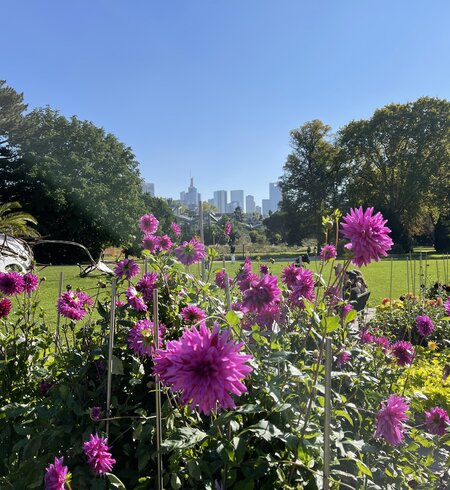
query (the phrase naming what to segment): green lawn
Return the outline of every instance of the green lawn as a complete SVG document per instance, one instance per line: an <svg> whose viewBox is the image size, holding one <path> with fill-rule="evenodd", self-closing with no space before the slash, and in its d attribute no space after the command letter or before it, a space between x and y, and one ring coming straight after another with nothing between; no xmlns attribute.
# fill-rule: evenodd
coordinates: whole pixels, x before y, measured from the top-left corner
<svg viewBox="0 0 450 490"><path fill-rule="evenodd" d="M41 284L39 295L40 305L44 310L48 324L56 324L56 311L55 307L59 289L59 281L60 273L63 272L63 291L68 283L73 289L80 288L86 291L93 296L96 294L98 281L104 281L107 285L107 289L101 289L102 294L109 293L110 280L105 276L99 274L91 277L79 278L79 268L75 266L50 266L38 272L38 276L46 278ZM362 267L361 270L371 291L370 305L376 305L385 297L390 297L390 289L391 265L392 267L392 298L396 298L408 291L407 268L407 259L387 259L380 262L375 262L366 267ZM441 283L445 278L445 270L448 270L448 259L441 257L437 259L422 260L422 268L423 282L428 287L437 280L438 272ZM226 267L230 277L234 277L243 261L236 261L236 263L226 262ZM282 270L289 262L280 261L269 265L272 273L279 276ZM416 276L415 292L419 295L419 283L420 261L415 260ZM414 269L414 260L410 265L409 291L413 293L413 282L412 278ZM315 271L319 271L320 262L314 261L309 264L309 268ZM323 274L327 281L330 273L330 264L324 268ZM223 262L214 262L212 272L221 269ZM253 271L258 272L258 262L253 260ZM193 268L193 273L199 273L199 269ZM210 278L213 280L213 273Z"/></svg>

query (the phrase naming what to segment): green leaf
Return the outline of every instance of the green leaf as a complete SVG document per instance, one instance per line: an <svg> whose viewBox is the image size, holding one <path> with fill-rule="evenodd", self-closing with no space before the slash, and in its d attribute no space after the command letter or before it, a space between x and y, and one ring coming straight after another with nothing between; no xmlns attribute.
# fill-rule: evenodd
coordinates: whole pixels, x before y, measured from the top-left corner
<svg viewBox="0 0 450 490"><path fill-rule="evenodd" d="M321 324L322 329L325 329L325 333L330 333L337 329L340 325L340 320L339 316L330 316L332 317L327 317L322 319Z"/></svg>
<svg viewBox="0 0 450 490"><path fill-rule="evenodd" d="M359 470L360 474L363 474L373 478L373 477L372 473L370 469L366 464L359 460L356 460L356 464Z"/></svg>
<svg viewBox="0 0 450 490"><path fill-rule="evenodd" d="M226 321L232 326L239 326L240 324L240 319L236 312L232 310L233 311L229 311L226 315Z"/></svg>
<svg viewBox="0 0 450 490"><path fill-rule="evenodd" d="M109 473L106 473L106 475L109 481L112 488L120 489L122 490L126 490L126 488L122 481L113 474Z"/></svg>
<svg viewBox="0 0 450 490"><path fill-rule="evenodd" d="M198 429L186 427L182 427L175 432L168 438L163 441L162 445L162 449L166 452L175 450L180 449L185 449L193 446L204 440L208 435L204 432Z"/></svg>
<svg viewBox="0 0 450 490"><path fill-rule="evenodd" d="M345 326L346 325L355 319L357 315L357 311L353 309L349 311L345 317L344 322Z"/></svg>
<svg viewBox="0 0 450 490"><path fill-rule="evenodd" d="M255 434L259 437L267 441L269 441L274 437L278 438L283 439L283 433L274 425L270 422L266 420L262 420L257 423L245 429L242 433L247 432L251 432Z"/></svg>
<svg viewBox="0 0 450 490"><path fill-rule="evenodd" d="M112 374L117 375L122 375L124 374L123 363L121 359L113 355L112 358Z"/></svg>
<svg viewBox="0 0 450 490"><path fill-rule="evenodd" d="M334 412L336 416L344 417L350 424L351 425L353 426L353 420L350 415L346 411L342 410L337 410Z"/></svg>

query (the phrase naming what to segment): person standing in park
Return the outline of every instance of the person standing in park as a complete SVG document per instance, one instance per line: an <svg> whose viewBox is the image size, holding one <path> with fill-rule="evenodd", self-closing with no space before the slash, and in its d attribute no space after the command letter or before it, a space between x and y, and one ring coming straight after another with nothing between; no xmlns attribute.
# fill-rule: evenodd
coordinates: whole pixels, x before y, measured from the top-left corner
<svg viewBox="0 0 450 490"><path fill-rule="evenodd" d="M234 242L231 242L230 245L230 252L231 262L234 263L235 263L235 246Z"/></svg>

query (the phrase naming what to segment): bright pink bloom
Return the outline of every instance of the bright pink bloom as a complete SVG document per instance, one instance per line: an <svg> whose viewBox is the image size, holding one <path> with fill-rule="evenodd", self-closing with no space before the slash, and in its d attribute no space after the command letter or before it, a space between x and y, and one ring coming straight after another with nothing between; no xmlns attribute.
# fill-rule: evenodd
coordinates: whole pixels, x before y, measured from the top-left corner
<svg viewBox="0 0 450 490"><path fill-rule="evenodd" d="M159 222L153 214L144 214L140 219L139 225L141 230L144 234L153 234L157 231L159 224Z"/></svg>
<svg viewBox="0 0 450 490"><path fill-rule="evenodd" d="M158 274L155 272L151 272L149 273L145 273L141 279L137 282L136 286L136 290L141 293L145 302L152 301L153 297L153 292L156 286L156 283L158 279Z"/></svg>
<svg viewBox="0 0 450 490"><path fill-rule="evenodd" d="M321 261L326 262L331 259L332 259L336 258L336 254L337 255L335 246L327 244L322 247L320 254L320 257Z"/></svg>
<svg viewBox="0 0 450 490"><path fill-rule="evenodd" d="M260 280L252 281L249 288L244 292L243 303L243 307L244 311L259 312L274 302L279 301L281 292L277 285L277 277L275 276L264 275Z"/></svg>
<svg viewBox="0 0 450 490"><path fill-rule="evenodd" d="M383 352L385 353L389 350L390 346L390 344L389 339L383 336L374 336L373 339L373 343L380 347Z"/></svg>
<svg viewBox="0 0 450 490"><path fill-rule="evenodd" d="M261 264L259 269L261 274L267 275L269 272L269 270L268 265L264 264Z"/></svg>
<svg viewBox="0 0 450 490"><path fill-rule="evenodd" d="M128 280L138 275L140 271L139 265L132 259L124 259L124 260L117 262L114 271L116 275L119 279L124 277Z"/></svg>
<svg viewBox="0 0 450 490"><path fill-rule="evenodd" d="M196 323L206 318L206 314L205 311L195 305L191 304L181 309L181 315L184 320L189 323Z"/></svg>
<svg viewBox="0 0 450 490"><path fill-rule="evenodd" d="M24 280L22 275L16 272L8 272L6 273L0 273L0 291L7 296L11 296L19 294L23 292L25 287Z"/></svg>
<svg viewBox="0 0 450 490"><path fill-rule="evenodd" d="M283 269L281 274L281 278L288 288L291 289L293 288L296 282L302 268L298 267L297 268L295 264L291 264Z"/></svg>
<svg viewBox="0 0 450 490"><path fill-rule="evenodd" d="M159 250L163 251L167 251L171 249L172 245L172 242L169 236L168 235L158 236L158 244Z"/></svg>
<svg viewBox="0 0 450 490"><path fill-rule="evenodd" d="M300 307L300 308L304 308L303 298L311 302L314 298L314 288L315 284L314 280L313 273L310 269L302 268L298 268L297 277L295 282L292 288L292 292L289 298L292 303Z"/></svg>
<svg viewBox="0 0 450 490"><path fill-rule="evenodd" d="M229 340L230 331L221 332L216 324L211 332L205 324L201 324L199 331L195 326L185 330L182 336L179 340L167 342L166 350L158 350L154 358L154 372L160 376L162 381L171 386L174 391L180 391L182 405L189 405L193 410L197 405L200 411L206 414L217 408L233 408L235 404L230 394L240 395L248 390L241 380L253 369L245 363L250 360L252 356L239 353L244 344Z"/></svg>
<svg viewBox="0 0 450 490"><path fill-rule="evenodd" d="M375 436L378 438L383 437L389 445L395 446L401 443L404 437L403 434L405 429L403 422L409 418L405 413L409 408L409 406L405 399L394 394L389 397L387 401L382 402L382 407L377 414Z"/></svg>
<svg viewBox="0 0 450 490"><path fill-rule="evenodd" d="M112 467L116 462L109 451L110 449L107 444L107 438L102 438L95 434L96 435L91 434L89 441L83 443L83 450L86 456L89 465L96 474L101 475L111 471Z"/></svg>
<svg viewBox="0 0 450 490"><path fill-rule="evenodd" d="M413 360L415 355L415 351L413 346L410 342L406 341L396 341L391 347L391 351L396 361L399 366L403 366L411 364Z"/></svg>
<svg viewBox="0 0 450 490"><path fill-rule="evenodd" d="M44 478L44 486L45 490L64 490L66 483L70 482L71 475L68 471L68 467L63 465L63 457L59 458L54 458L54 463L47 466L46 471Z"/></svg>
<svg viewBox="0 0 450 490"><path fill-rule="evenodd" d="M30 293L35 291L38 289L39 283L39 279L35 274L29 273L25 273L23 276L24 286L24 290L26 293Z"/></svg>
<svg viewBox="0 0 450 490"><path fill-rule="evenodd" d="M431 318L426 315L420 315L422 316L417 316L415 321L416 323L416 328L418 332L421 337L426 337L430 335L434 330L434 326L432 321Z"/></svg>
<svg viewBox="0 0 450 490"><path fill-rule="evenodd" d="M353 310L353 306L350 304L348 303L344 305L342 309L341 316L342 320L346 320L345 319L350 311Z"/></svg>
<svg viewBox="0 0 450 490"><path fill-rule="evenodd" d="M225 225L225 234L226 236L230 236L230 235L232 231L232 226L230 221L227 221Z"/></svg>
<svg viewBox="0 0 450 490"><path fill-rule="evenodd" d="M173 222L171 225L171 228L175 236L175 237L179 237L181 233L181 231L179 225L177 223Z"/></svg>
<svg viewBox="0 0 450 490"><path fill-rule="evenodd" d="M426 427L429 433L441 436L446 433L446 429L450 423L450 419L447 412L443 409L439 407L435 407L425 412L425 421Z"/></svg>
<svg viewBox="0 0 450 490"><path fill-rule="evenodd" d="M198 262L205 257L205 248L203 244L192 238L189 242L185 241L182 245L178 246L174 251L175 255L181 263L188 266Z"/></svg>
<svg viewBox="0 0 450 490"><path fill-rule="evenodd" d="M145 235L141 244L142 248L146 250L150 251L150 253L154 254L157 252L159 245L159 237L153 235L147 234L149 235Z"/></svg>
<svg viewBox="0 0 450 490"><path fill-rule="evenodd" d="M225 279L225 275L226 273L223 269L222 271L218 271L215 275L215 280L214 278L215 283L219 288L224 289L225 289L226 284ZM232 279L228 278L229 283L232 281L230 280Z"/></svg>
<svg viewBox="0 0 450 490"><path fill-rule="evenodd" d="M128 336L128 344L135 354L139 356L144 357L152 355L154 351L154 323L149 320L141 320L136 323L134 327L130 329ZM160 323L159 336L161 337L164 331L164 326Z"/></svg>
<svg viewBox="0 0 450 490"><path fill-rule="evenodd" d="M359 334L361 343L365 344L366 343L371 343L375 340L374 339L373 335L369 333L367 329L364 329L359 332Z"/></svg>
<svg viewBox="0 0 450 490"><path fill-rule="evenodd" d="M147 311L147 306L143 298L143 294L139 292L133 287L129 287L126 292L126 295L128 302L133 309L139 312L142 312Z"/></svg>
<svg viewBox="0 0 450 490"><path fill-rule="evenodd" d="M337 356L336 360L336 364L338 368L340 368L349 362L351 358L351 353L348 351L341 351Z"/></svg>
<svg viewBox="0 0 450 490"><path fill-rule="evenodd" d="M7 298L1 298L0 301L0 318L6 318L10 312L11 308L11 301Z"/></svg>
<svg viewBox="0 0 450 490"><path fill-rule="evenodd" d="M357 209L351 209L349 213L343 218L342 228L342 232L345 238L349 239L351 243L344 246L353 252L353 256L352 263L358 266L367 265L373 260L379 261L380 257L387 256L387 251L392 247L393 243L388 234L391 230L384 226L386 222L380 212L373 215L373 207L368 207L365 212L362 207Z"/></svg>
<svg viewBox="0 0 450 490"><path fill-rule="evenodd" d="M280 307L278 303L272 303L265 307L257 313L254 320L251 324L255 323L263 328L272 328L274 322L279 323L282 319Z"/></svg>
<svg viewBox="0 0 450 490"><path fill-rule="evenodd" d="M242 270L237 274L236 279L239 288L241 292L245 292L246 290L250 288L252 282L259 280L258 276L251 271L251 263L246 262Z"/></svg>
<svg viewBox="0 0 450 490"><path fill-rule="evenodd" d="M450 299L448 299L444 304L445 311L447 316L450 316Z"/></svg>
<svg viewBox="0 0 450 490"><path fill-rule="evenodd" d="M89 295L84 292L80 292L66 291L60 296L57 301L57 308L60 314L65 317L74 320L80 320L86 315L88 306L92 306L93 302Z"/></svg>

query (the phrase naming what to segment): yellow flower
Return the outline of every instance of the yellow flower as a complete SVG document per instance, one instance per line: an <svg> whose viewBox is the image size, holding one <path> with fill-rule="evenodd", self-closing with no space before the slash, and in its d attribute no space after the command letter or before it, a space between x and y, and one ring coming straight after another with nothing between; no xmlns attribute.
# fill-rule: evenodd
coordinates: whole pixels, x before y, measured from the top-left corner
<svg viewBox="0 0 450 490"><path fill-rule="evenodd" d="M431 351L435 351L438 347L437 343L434 341L429 341L428 343L428 347Z"/></svg>

